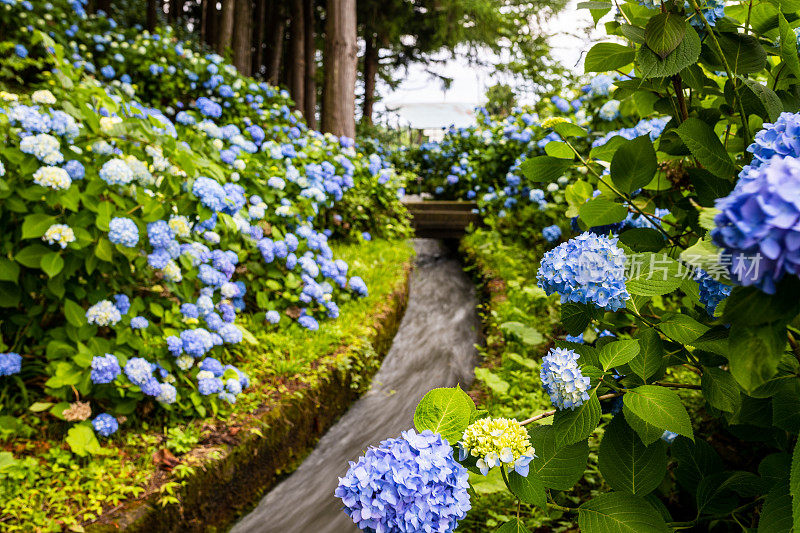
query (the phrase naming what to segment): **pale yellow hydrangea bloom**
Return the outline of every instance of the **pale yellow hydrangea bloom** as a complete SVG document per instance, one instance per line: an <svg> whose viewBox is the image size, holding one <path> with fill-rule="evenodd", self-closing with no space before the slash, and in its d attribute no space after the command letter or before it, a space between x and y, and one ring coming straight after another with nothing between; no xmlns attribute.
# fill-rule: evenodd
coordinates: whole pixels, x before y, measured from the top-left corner
<svg viewBox="0 0 800 533"><path fill-rule="evenodd" d="M528 473L528 465L535 456L534 449L531 445L527 432L516 419L496 418L484 418L476 421L466 429L459 444L461 449L461 460L465 459L469 455L478 458L476 465L485 476L490 469L496 466L505 466L526 477Z"/></svg>

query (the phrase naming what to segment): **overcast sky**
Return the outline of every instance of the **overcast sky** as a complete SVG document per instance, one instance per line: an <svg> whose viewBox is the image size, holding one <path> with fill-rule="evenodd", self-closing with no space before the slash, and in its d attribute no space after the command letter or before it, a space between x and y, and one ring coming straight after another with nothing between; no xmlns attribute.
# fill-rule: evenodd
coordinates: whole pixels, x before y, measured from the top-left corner
<svg viewBox="0 0 800 533"><path fill-rule="evenodd" d="M379 91L387 105L406 103L440 102L477 104L482 102L487 88L499 82L510 82L508 78L500 77L489 69L469 65L464 59L452 59L443 64L432 69L445 76L453 78L453 83L447 91L443 89L440 82L429 75L422 66L412 66L404 80L397 89L392 90L387 86L379 86ZM578 0L570 0L566 8L556 17L548 22L548 31L552 36L550 41L553 57L565 66L579 73L583 73L582 54L590 46L585 40L570 35L576 28L590 26L592 21L588 10L577 10Z"/></svg>

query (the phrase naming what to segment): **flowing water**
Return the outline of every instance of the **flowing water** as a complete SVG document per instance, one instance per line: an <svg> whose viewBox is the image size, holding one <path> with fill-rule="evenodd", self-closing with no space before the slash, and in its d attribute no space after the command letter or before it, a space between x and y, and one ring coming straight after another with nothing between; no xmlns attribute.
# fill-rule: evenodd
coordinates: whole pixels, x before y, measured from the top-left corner
<svg viewBox="0 0 800 533"><path fill-rule="evenodd" d="M439 241L420 239L414 242L417 253L416 266L411 278L408 307L392 345L381 367L374 377L371 387L322 438L316 448L294 473L265 495L256 508L232 528L234 533L254 532L265 533L348 533L358 531L341 509L341 501L333 496L339 477L344 475L348 467L348 461L357 459L368 447L412 427L413 411L419 400L432 388L460 384L464 387L471 384L476 357L478 322L474 289L458 262Z"/></svg>

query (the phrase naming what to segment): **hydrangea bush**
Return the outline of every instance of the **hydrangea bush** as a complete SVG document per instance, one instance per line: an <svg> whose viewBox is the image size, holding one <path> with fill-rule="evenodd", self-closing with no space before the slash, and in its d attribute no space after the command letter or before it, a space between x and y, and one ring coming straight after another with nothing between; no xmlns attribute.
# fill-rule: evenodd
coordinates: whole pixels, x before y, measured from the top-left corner
<svg viewBox="0 0 800 533"><path fill-rule="evenodd" d="M536 293L537 288L509 285L513 291L531 294L531 307L543 313L538 322L547 324L553 312L532 303L546 299L560 309L560 320L549 337L522 323L513 324L526 338L513 342L541 356L540 362L507 351L502 359L508 387L486 385L497 402L525 393L514 390L538 379L553 409L531 412L522 423L535 454L524 482L511 467L513 452L486 445L506 436L490 413L468 414L472 401L459 413L457 395L431 391L419 406L414 420L419 430L428 416L440 414L436 427L468 430L458 449L482 434L481 463L468 453L458 456L475 476L499 464L509 497L489 502L518 502L491 513L505 518L502 531L528 531L519 514L520 503L558 513L549 517L585 531L791 531L798 520L800 434L800 265L799 104L796 96L800 79L796 7L765 2L632 2L591 2L594 20L615 9L614 19L604 27L615 40L595 45L585 57L586 72L595 76L581 90L542 100L529 139L523 140L508 171L493 175L496 199L482 205L496 235L544 248L536 280L550 300ZM475 173L485 145L461 150L457 138L470 139L489 124L482 123L467 132L449 132L442 144L420 148L418 165L441 177L439 158ZM535 205L543 199L547 216L509 200L504 187L514 187ZM544 512L531 523L547 523ZM513 230L528 225L529 234Z"/></svg>
<svg viewBox="0 0 800 533"><path fill-rule="evenodd" d="M249 386L249 379L236 365L234 346L254 348L255 340L239 318L243 312L265 328L302 327L314 332L322 321L337 319L341 302L368 295L368 288L330 248L330 237L361 239L363 231L379 237L402 236L409 230L399 198L404 183L386 160L359 152L352 140L310 130L291 109L288 93L238 74L222 57L204 53L192 43L178 41L169 30L151 33L121 29L105 15L84 15L80 2L54 2L34 8L26 2L8 1L0 4L0 25L4 39L16 39L28 54L17 54L0 76L8 82L11 74L34 90L27 93L0 91L0 227L5 235L0 263L0 340L3 401L13 411L46 394L52 416L83 424L89 417L96 433L107 438L117 430L121 418L153 410L187 416L222 410ZM373 212L377 218L350 221L339 214L354 212L350 202ZM70 409L71 401L88 401L89 411Z"/></svg>

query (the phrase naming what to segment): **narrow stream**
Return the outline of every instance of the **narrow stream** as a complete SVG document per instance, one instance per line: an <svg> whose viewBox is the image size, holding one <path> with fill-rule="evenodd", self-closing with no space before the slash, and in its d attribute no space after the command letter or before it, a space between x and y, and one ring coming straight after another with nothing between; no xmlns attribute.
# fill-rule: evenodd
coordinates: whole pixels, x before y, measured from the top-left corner
<svg viewBox="0 0 800 533"><path fill-rule="evenodd" d="M414 242L417 253L416 268L411 277L408 307L389 352L373 380L371 387L323 437L316 448L295 472L264 496L256 508L232 528L233 533L257 532L270 533L350 533L358 530L341 510L341 502L333 495L339 476L345 475L349 460L355 460L368 447L386 438L398 436L402 430L412 427L413 411L419 401L430 388L460 384L465 387L471 383L476 359L475 345L479 326L473 285L461 268L460 264L438 240L419 239Z"/></svg>

